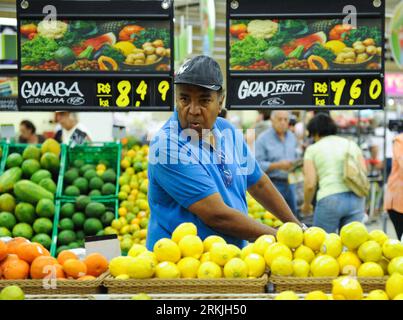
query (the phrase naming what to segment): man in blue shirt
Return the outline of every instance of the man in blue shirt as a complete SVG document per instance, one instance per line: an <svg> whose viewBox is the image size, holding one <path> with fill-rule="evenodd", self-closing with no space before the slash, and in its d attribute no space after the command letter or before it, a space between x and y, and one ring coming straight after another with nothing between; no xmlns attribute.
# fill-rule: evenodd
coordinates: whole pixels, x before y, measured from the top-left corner
<svg viewBox="0 0 403 320"><path fill-rule="evenodd" d="M246 191L247 191L268 210L284 222L291 221L302 225L293 215L283 198L263 172L250 152L242 136L229 122L222 118L217 118L221 111L224 99L223 78L219 65L216 61L206 56L198 56L185 62L175 76L177 106L173 115L153 139L150 145L148 170L149 182L148 198L151 212L146 246L150 251L160 238L170 238L175 228L183 222L191 222L197 226L199 236L203 239L211 235L218 235L224 238L228 243L243 247L246 240L254 240L263 234L275 234L276 230L254 220L247 215Z"/></svg>
<svg viewBox="0 0 403 320"><path fill-rule="evenodd" d="M273 111L271 115L272 127L263 132L257 139L255 148L256 158L262 170L268 174L271 180L282 195L293 212L294 214L298 214L297 209L296 191L294 185L289 184L288 179L288 170L292 168L293 164L297 157L297 150L298 146L296 136L288 129L289 123L289 111Z"/></svg>

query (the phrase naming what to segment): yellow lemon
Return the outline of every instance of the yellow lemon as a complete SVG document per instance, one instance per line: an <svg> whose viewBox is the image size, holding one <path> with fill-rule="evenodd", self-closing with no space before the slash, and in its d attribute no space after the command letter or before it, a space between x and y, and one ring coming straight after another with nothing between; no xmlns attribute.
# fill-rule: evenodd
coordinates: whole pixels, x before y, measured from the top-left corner
<svg viewBox="0 0 403 320"><path fill-rule="evenodd" d="M123 257L125 256L121 256L114 258L110 261L109 265L109 269L112 276L116 277L123 274L128 274L128 268L131 263L132 263L134 258L129 256Z"/></svg>
<svg viewBox="0 0 403 320"><path fill-rule="evenodd" d="M373 291L369 292L366 298L366 300L389 300L389 298L385 291L381 290L371 290Z"/></svg>
<svg viewBox="0 0 403 320"><path fill-rule="evenodd" d="M197 276L197 272L200 265L200 261L198 259L191 257L185 257L180 260L177 264L177 266L180 272L182 278L196 278Z"/></svg>
<svg viewBox="0 0 403 320"><path fill-rule="evenodd" d="M262 255L260 256L264 256L264 254L268 247L272 244L276 242L276 240L274 236L270 235L262 235L254 242L252 246L253 246L252 250L253 252Z"/></svg>
<svg viewBox="0 0 403 320"><path fill-rule="evenodd" d="M205 252L205 254L204 252L200 258L200 262L203 263L203 262L210 261L210 252Z"/></svg>
<svg viewBox="0 0 403 320"><path fill-rule="evenodd" d="M118 234L118 231L116 230L112 227L106 227L104 230L105 235Z"/></svg>
<svg viewBox="0 0 403 320"><path fill-rule="evenodd" d="M236 246L232 244L228 244L228 245L232 252L232 257L235 258L241 258L241 249L240 249Z"/></svg>
<svg viewBox="0 0 403 320"><path fill-rule="evenodd" d="M378 242L377 242L373 240L372 240L364 242L359 248L358 251L358 255L360 259L364 262L375 262L379 261L382 257L382 249Z"/></svg>
<svg viewBox="0 0 403 320"><path fill-rule="evenodd" d="M221 243L214 243L210 250L210 257L211 261L219 265L219 266L223 266L232 258L233 252L233 251L229 245Z"/></svg>
<svg viewBox="0 0 403 320"><path fill-rule="evenodd" d="M127 219L125 217L121 217L118 219L121 223L122 227L123 227L127 225L128 225Z"/></svg>
<svg viewBox="0 0 403 320"><path fill-rule="evenodd" d="M332 256L332 257L336 258L341 254L343 247L340 237L336 234L332 233L327 235L324 241L321 246L320 251L321 253Z"/></svg>
<svg viewBox="0 0 403 320"><path fill-rule="evenodd" d="M245 257L244 260L248 267L248 275L252 277L256 277L256 278L260 277L264 274L266 266L266 264L264 258L260 255L255 253L251 253Z"/></svg>
<svg viewBox="0 0 403 320"><path fill-rule="evenodd" d="M125 235L130 233L130 226L128 225L123 226L120 230L120 234L122 235Z"/></svg>
<svg viewBox="0 0 403 320"><path fill-rule="evenodd" d="M107 169L105 165L103 164L98 164L96 167L96 171L105 171Z"/></svg>
<svg viewBox="0 0 403 320"><path fill-rule="evenodd" d="M396 272L402 274L403 276L403 256L398 257L394 258L390 261L390 262L388 266L388 273L391 275Z"/></svg>
<svg viewBox="0 0 403 320"><path fill-rule="evenodd" d="M331 256L326 255L322 255L317 257L312 261L311 266L311 271L313 276L316 277L335 277L339 275L339 265L336 259Z"/></svg>
<svg viewBox="0 0 403 320"><path fill-rule="evenodd" d="M403 300L403 293L396 295L393 300Z"/></svg>
<svg viewBox="0 0 403 320"><path fill-rule="evenodd" d="M223 238L218 236L212 235L213 236L208 236L208 237L204 239L203 244L204 248L204 252L206 252L210 251L211 248L214 243L221 243L226 244L226 242Z"/></svg>
<svg viewBox="0 0 403 320"><path fill-rule="evenodd" d="M385 275L389 274L388 273L388 268L390 261L383 257L380 261L377 262L382 268L384 272Z"/></svg>
<svg viewBox="0 0 403 320"><path fill-rule="evenodd" d="M180 272L176 264L172 262L166 261L165 261L158 264L155 269L155 274L157 278L168 279L176 278L180 278Z"/></svg>
<svg viewBox="0 0 403 320"><path fill-rule="evenodd" d="M360 260L356 254L350 251L348 251L340 254L340 255L337 259L340 269L340 273L346 275L356 276L359 268L361 264Z"/></svg>
<svg viewBox="0 0 403 320"><path fill-rule="evenodd" d="M332 295L335 300L363 300L363 290L359 282L355 278L344 276L333 280L332 285Z"/></svg>
<svg viewBox="0 0 403 320"><path fill-rule="evenodd" d="M119 231L122 227L123 226L121 221L120 221L116 219L117 220L113 220L111 226L114 229Z"/></svg>
<svg viewBox="0 0 403 320"><path fill-rule="evenodd" d="M389 259L392 259L396 257L403 256L403 244L401 241L394 239L390 239L385 241L382 247L383 253L384 256Z"/></svg>
<svg viewBox="0 0 403 320"><path fill-rule="evenodd" d="M285 244L287 247L292 248L296 248L302 244L304 237L303 232L300 226L299 227L296 223L288 222L287 222L280 227L277 232L277 238L278 242Z"/></svg>
<svg viewBox="0 0 403 320"><path fill-rule="evenodd" d="M158 264L158 261L155 254L152 252L146 250L146 251L141 252L138 256L138 257L142 257L148 259L153 263L154 267ZM143 244L142 246L144 247Z"/></svg>
<svg viewBox="0 0 403 320"><path fill-rule="evenodd" d="M172 240L176 242L177 244L184 236L188 235L192 235L196 236L197 234L197 227L192 223L183 223L176 227L176 228L172 234Z"/></svg>
<svg viewBox="0 0 403 320"><path fill-rule="evenodd" d="M180 240L178 245L183 257L192 257L196 259L199 259L201 255L202 255L204 250L203 243L199 237L194 235L186 235Z"/></svg>
<svg viewBox="0 0 403 320"><path fill-rule="evenodd" d="M242 259L238 258L233 258L227 262L224 267L224 276L227 278L246 278L248 275L248 267L246 263Z"/></svg>
<svg viewBox="0 0 403 320"><path fill-rule="evenodd" d="M345 245L349 250L353 250L357 248L362 244L368 240L369 236L367 229L366 229L365 225L359 222L355 221L348 224L342 227L340 233L341 240L344 246Z"/></svg>
<svg viewBox="0 0 403 320"><path fill-rule="evenodd" d="M156 268L154 264L153 264L151 260L141 256L139 256L134 258L128 267L127 274L131 277L129 278L138 279L146 279L151 278L154 274Z"/></svg>
<svg viewBox="0 0 403 320"><path fill-rule="evenodd" d="M298 277L308 277L309 275L310 270L310 266L308 262L302 259L296 259L292 261L293 265L293 276Z"/></svg>
<svg viewBox="0 0 403 320"><path fill-rule="evenodd" d="M212 261L202 262L199 268L197 273L197 277L201 279L206 279L221 278L222 276L222 271L219 265L218 265Z"/></svg>
<svg viewBox="0 0 403 320"><path fill-rule="evenodd" d="M283 291L275 297L275 300L299 300L299 297L294 293L296 292L290 291Z"/></svg>
<svg viewBox="0 0 403 320"><path fill-rule="evenodd" d="M249 244L243 248L242 247L241 254L241 258L244 259L250 254L253 253L253 244L251 244L253 243ZM261 256L263 256L262 254Z"/></svg>
<svg viewBox="0 0 403 320"><path fill-rule="evenodd" d="M122 274L116 277L115 278L115 279L122 280L126 280L130 279L130 276L126 274Z"/></svg>
<svg viewBox="0 0 403 320"><path fill-rule="evenodd" d="M128 257L129 256L135 257L144 252L148 250L143 246L136 244L134 244L130 249L128 253Z"/></svg>
<svg viewBox="0 0 403 320"><path fill-rule="evenodd" d="M278 257L281 256L288 258L290 260L292 260L292 253L290 249L285 245L281 243L274 243L268 247L264 255L264 258L268 266L270 267L273 260Z"/></svg>
<svg viewBox="0 0 403 320"><path fill-rule="evenodd" d="M378 264L374 262L365 262L359 267L357 275L359 276L357 277L380 277L384 276L384 273L382 267Z"/></svg>
<svg viewBox="0 0 403 320"><path fill-rule="evenodd" d="M312 291L310 292L305 296L305 300L329 300L329 297L322 291L318 290L316 291Z"/></svg>
<svg viewBox="0 0 403 320"><path fill-rule="evenodd" d="M325 239L327 234L326 233L322 228L316 227L309 227L304 233L304 245L310 248L315 252L316 252L320 250L321 246Z"/></svg>
<svg viewBox="0 0 403 320"><path fill-rule="evenodd" d="M381 247L387 239L388 241L388 237L383 231L379 230L374 230L369 233L369 239L372 240L376 241L378 242Z"/></svg>
<svg viewBox="0 0 403 320"><path fill-rule="evenodd" d="M181 252L177 244L173 241L169 239L165 238L158 240L155 244L153 250L155 254L158 261L160 262L167 261L175 263L179 261L181 257Z"/></svg>
<svg viewBox="0 0 403 320"><path fill-rule="evenodd" d="M293 273L293 265L292 260L288 258L283 256L279 256L274 259L271 264L270 268L271 272L273 275L284 276L291 276Z"/></svg>
<svg viewBox="0 0 403 320"><path fill-rule="evenodd" d="M315 255L312 249L304 245L300 245L295 251L294 254L294 259L302 259L306 261L308 263L312 263L310 262L314 259Z"/></svg>
<svg viewBox="0 0 403 320"><path fill-rule="evenodd" d="M386 283L386 292L388 295L390 299L394 299L397 295L403 294L403 276L399 273L393 273L388 279Z"/></svg>

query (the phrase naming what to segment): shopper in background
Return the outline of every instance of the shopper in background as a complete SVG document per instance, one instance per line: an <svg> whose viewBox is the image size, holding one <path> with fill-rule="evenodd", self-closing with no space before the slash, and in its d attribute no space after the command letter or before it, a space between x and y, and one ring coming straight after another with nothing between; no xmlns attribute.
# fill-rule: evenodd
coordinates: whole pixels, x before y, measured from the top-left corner
<svg viewBox="0 0 403 320"><path fill-rule="evenodd" d="M392 169L387 184L387 188L385 196L385 208L388 212L391 219L394 225L398 239L402 240L403 228L403 132L393 139L393 152Z"/></svg>
<svg viewBox="0 0 403 320"><path fill-rule="evenodd" d="M288 178L288 174L297 158L297 140L295 136L289 129L290 112L286 111L273 111L271 114L272 127L263 132L258 138L256 142L255 149L256 159L262 169L269 177L284 198L294 214L298 217L298 212L295 185L289 184Z"/></svg>
<svg viewBox="0 0 403 320"><path fill-rule="evenodd" d="M284 222L294 222L303 226L293 215L287 204L268 178L262 171L244 141L242 131L238 130L228 121L218 116L222 108L225 95L223 88L223 77L219 64L208 56L196 56L183 64L175 76L176 92L176 109L172 116L154 138L150 145L148 172L149 182L148 198L151 212L147 236L147 248L151 251L156 242L162 238L170 238L177 225L185 222L192 223L197 226L199 236L203 239L211 235L222 236L228 243L242 247L246 245L246 240L253 241L263 234L275 234L276 230L261 223L248 216L246 197L247 191L265 208Z"/></svg>
<svg viewBox="0 0 403 320"><path fill-rule="evenodd" d="M304 203L301 210L304 214L309 214L313 212L312 202L318 185L317 200L314 213L314 225L322 228L329 233L337 232L344 225L354 221L363 222L365 211L365 197L359 197L348 188L344 181L344 165L347 152L356 156L357 159L363 166L365 162L361 151L356 143L336 135L337 131L337 127L335 123L329 115L319 113L310 121L307 127L310 137L314 138L314 143L307 148L304 158Z"/></svg>
<svg viewBox="0 0 403 320"><path fill-rule="evenodd" d="M271 111L269 110L263 109L265 110L258 110L258 116L256 120L256 123L254 127L255 133L255 139L257 139L260 135L262 133L271 127L271 123L270 118Z"/></svg>
<svg viewBox="0 0 403 320"><path fill-rule="evenodd" d="M71 144L81 144L87 141L91 141L88 132L83 125L78 122L77 114L69 112L58 112L56 118L61 127L55 134L55 140L60 143Z"/></svg>
<svg viewBox="0 0 403 320"><path fill-rule="evenodd" d="M18 142L21 143L36 144L44 142L44 137L41 135L37 135L36 132L36 128L34 124L31 121L27 120L23 120L20 124L19 131L20 129L20 134Z"/></svg>

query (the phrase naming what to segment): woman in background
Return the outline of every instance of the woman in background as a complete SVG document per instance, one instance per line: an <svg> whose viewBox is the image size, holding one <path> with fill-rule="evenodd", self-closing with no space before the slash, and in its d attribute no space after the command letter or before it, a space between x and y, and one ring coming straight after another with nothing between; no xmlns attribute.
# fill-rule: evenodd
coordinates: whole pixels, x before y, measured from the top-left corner
<svg viewBox="0 0 403 320"><path fill-rule="evenodd" d="M28 120L23 120L20 124L20 134L18 142L21 143L36 144L44 142L44 137L40 135L36 135L36 128L34 124L30 121Z"/></svg>

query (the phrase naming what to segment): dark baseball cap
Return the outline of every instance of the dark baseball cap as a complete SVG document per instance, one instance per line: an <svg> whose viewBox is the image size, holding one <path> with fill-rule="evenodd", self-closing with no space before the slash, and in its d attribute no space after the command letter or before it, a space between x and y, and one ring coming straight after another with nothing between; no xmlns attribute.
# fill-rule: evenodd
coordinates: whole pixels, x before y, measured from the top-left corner
<svg viewBox="0 0 403 320"><path fill-rule="evenodd" d="M175 76L175 84L189 84L198 86L212 90L216 91L220 90L223 86L223 77L220 66L215 60L210 57L202 55L200 55L190 59L186 60L182 65L177 72Z"/></svg>

